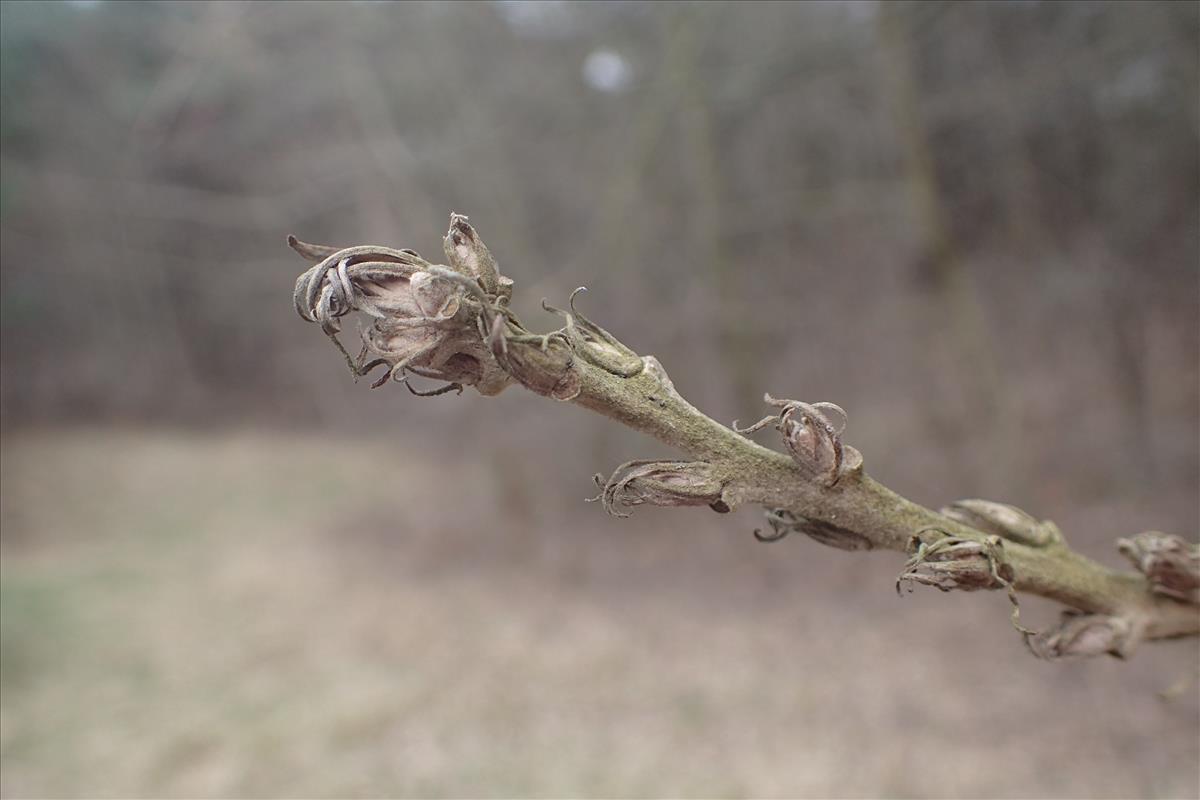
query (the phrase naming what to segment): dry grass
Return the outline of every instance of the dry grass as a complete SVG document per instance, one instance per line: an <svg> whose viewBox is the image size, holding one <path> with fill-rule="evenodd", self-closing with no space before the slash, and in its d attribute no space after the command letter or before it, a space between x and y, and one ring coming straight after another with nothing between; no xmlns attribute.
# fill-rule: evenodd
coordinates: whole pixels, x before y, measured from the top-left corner
<svg viewBox="0 0 1200 800"><path fill-rule="evenodd" d="M606 519L597 508L559 501L535 505L520 473L438 453L284 436L75 432L9 437L3 446L2 787L4 796L658 796L1187 797L1197 793L1197 691L1165 704L1154 694L1199 664L1194 642L1146 648L1128 665L1106 659L1053 666L1030 660L1009 628L1004 598L921 593L897 601L890 585L895 558L845 555L797 539L766 547L749 540L752 517L648 510L623 523ZM466 496L447 497L443 481L417 473L413 460L424 455L476 488ZM367 461L383 466L386 484L362 485Z"/></svg>

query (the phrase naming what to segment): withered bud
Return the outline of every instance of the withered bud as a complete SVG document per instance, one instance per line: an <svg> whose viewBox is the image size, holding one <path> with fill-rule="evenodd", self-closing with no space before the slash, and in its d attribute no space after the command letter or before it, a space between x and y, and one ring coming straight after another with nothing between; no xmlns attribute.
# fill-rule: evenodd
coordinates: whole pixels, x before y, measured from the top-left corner
<svg viewBox="0 0 1200 800"><path fill-rule="evenodd" d="M501 277L495 259L463 214L452 213L448 232L443 241L445 254L452 268L463 274L476 279L486 294L500 297L502 280L506 283L504 296L505 300L511 297L512 281Z"/></svg>
<svg viewBox="0 0 1200 800"><path fill-rule="evenodd" d="M828 487L835 486L844 473L861 471L862 457L855 449L842 446L841 436L846 426L847 416L844 410L832 403L822 402L811 404L793 400L777 399L766 393L764 401L781 409L779 416L768 416L748 428L738 428L736 420L732 426L740 433L752 433L772 423L782 434L785 446L795 462L806 472L815 476L821 476ZM840 424L835 426L827 415L830 411L840 416Z"/></svg>
<svg viewBox="0 0 1200 800"><path fill-rule="evenodd" d="M302 256L318 263L298 278L294 295L296 310L304 319L318 323L343 355L356 378L384 365L388 368L372 386L382 386L389 378L405 382L407 373L449 381L448 390L471 384L485 396L501 392L512 380L496 362L481 334L481 320L500 309L511 292L511 282L499 276L494 259L462 215L453 215L445 242L452 267L430 264L412 250L373 246L339 248L303 243L289 236L289 245ZM365 313L372 321L362 335L363 347L357 358L352 358L337 338L341 317L355 311Z"/></svg>
<svg viewBox="0 0 1200 800"><path fill-rule="evenodd" d="M914 554L907 563L896 584L898 594L903 581L935 587L943 591L959 590L968 591L1010 588L1014 574L1003 553L1003 539L993 536L982 542L941 534L930 542L919 534L913 538Z"/></svg>
<svg viewBox="0 0 1200 800"><path fill-rule="evenodd" d="M1062 540L1061 532L1053 522L1038 520L1022 510L1011 505L979 499L962 499L940 509L940 513L980 531L1034 547L1044 547Z"/></svg>
<svg viewBox="0 0 1200 800"><path fill-rule="evenodd" d="M1051 630L1029 637L1028 642L1031 650L1039 657L1050 660L1075 656L1094 656L1108 654L1122 659L1131 654L1138 641L1140 633L1135 625L1128 619L1100 614L1085 614L1075 611L1066 611L1063 615L1058 626Z"/></svg>
<svg viewBox="0 0 1200 800"><path fill-rule="evenodd" d="M1117 540L1117 548L1149 581L1153 592L1189 603L1200 604L1200 544L1191 544L1179 536L1155 531L1146 531L1131 537Z"/></svg>
<svg viewBox="0 0 1200 800"><path fill-rule="evenodd" d="M722 513L730 509L722 498L723 483L712 466L705 461L639 461L623 463L606 482L600 474L595 476L596 484L601 487L601 494L592 500L601 500L604 507L612 516L625 517L630 515L617 510L618 505L631 507L647 503L660 506L708 506Z"/></svg>

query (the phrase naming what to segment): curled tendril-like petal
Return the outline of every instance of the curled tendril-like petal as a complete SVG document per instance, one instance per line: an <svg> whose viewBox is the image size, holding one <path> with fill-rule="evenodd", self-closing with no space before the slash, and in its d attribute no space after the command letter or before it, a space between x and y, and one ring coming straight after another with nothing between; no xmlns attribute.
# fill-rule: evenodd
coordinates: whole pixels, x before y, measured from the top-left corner
<svg viewBox="0 0 1200 800"><path fill-rule="evenodd" d="M765 517L772 530L771 534L764 534L758 529L754 530L753 535L760 542L776 542L797 531L821 544L845 551L859 551L873 549L873 544L868 538L857 532L828 521L807 518L783 508L766 509Z"/></svg>
<svg viewBox="0 0 1200 800"><path fill-rule="evenodd" d="M734 420L731 424L731 428L739 434L747 434L756 432L779 419L778 415L769 415L747 427L743 428L739 427L739 420Z"/></svg>
<svg viewBox="0 0 1200 800"><path fill-rule="evenodd" d="M784 509L768 509L763 513L772 530L771 534L763 534L760 529L756 529L752 532L755 539L760 542L769 543L780 541L799 528L799 520L793 513Z"/></svg>
<svg viewBox="0 0 1200 800"><path fill-rule="evenodd" d="M319 262L339 251L343 248L307 243L297 239L294 235L287 236L287 242L290 247L302 257L312 262Z"/></svg>
<svg viewBox="0 0 1200 800"><path fill-rule="evenodd" d="M829 421L825 412L831 410L840 415L841 423L835 430L834 435L839 437L844 433L848 423L848 414L843 408L836 404L831 402L822 401L812 404L813 408L821 412L827 424Z"/></svg>
<svg viewBox="0 0 1200 800"><path fill-rule="evenodd" d="M421 397L428 397L439 396L451 392L455 392L461 396L464 389L463 384L456 382L451 382L439 387L426 391L416 390L407 379L403 382L411 394Z"/></svg>

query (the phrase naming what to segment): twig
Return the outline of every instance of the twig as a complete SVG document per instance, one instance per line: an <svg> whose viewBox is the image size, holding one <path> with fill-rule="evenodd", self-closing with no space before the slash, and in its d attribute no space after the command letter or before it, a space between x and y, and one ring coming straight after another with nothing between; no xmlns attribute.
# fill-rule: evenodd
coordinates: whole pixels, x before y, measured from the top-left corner
<svg viewBox="0 0 1200 800"><path fill-rule="evenodd" d="M1070 549L1058 527L1005 504L965 499L936 512L905 499L864 474L862 454L842 441L848 415L833 403L764 399L778 411L747 429L727 427L704 415L679 395L657 358L638 355L574 308L561 312L566 326L548 334L532 334L506 309L513 287L465 217L453 214L445 243L449 266L431 265L411 251L379 247L330 248L292 243L304 255L320 262L298 280L295 295L298 313L335 337L341 315L360 310L373 319L359 360L347 359L356 378L369 354L401 380L405 371L450 382L444 391L468 385L489 396L516 382L533 392L590 409L686 453L690 461L628 461L606 481L598 478L604 508L619 517L618 505L707 506L721 513L749 504L765 506L773 535L755 534L762 541L777 541L794 529L824 544L848 550L888 549L911 556L900 579L948 590L1006 590L1013 605L1012 621L1036 655L1046 658L1107 653L1126 657L1139 642L1200 634L1200 609L1194 592L1200 581L1200 547L1164 534L1142 534L1121 544L1141 574L1112 571ZM1017 592L1047 597L1068 607L1058 627L1038 634L1019 624ZM772 424L781 435L786 454L759 445L745 436ZM827 413L841 417L835 427Z"/></svg>

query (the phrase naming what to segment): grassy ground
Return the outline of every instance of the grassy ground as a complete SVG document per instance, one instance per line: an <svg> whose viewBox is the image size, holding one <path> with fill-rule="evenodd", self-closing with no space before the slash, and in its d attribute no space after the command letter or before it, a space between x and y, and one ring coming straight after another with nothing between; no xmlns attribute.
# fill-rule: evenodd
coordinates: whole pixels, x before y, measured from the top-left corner
<svg viewBox="0 0 1200 800"><path fill-rule="evenodd" d="M891 587L898 559L838 553L798 539L766 547L749 539L754 516L650 509L620 523L570 497L533 504L528 478L551 465L499 469L443 453L292 436L79 431L9 436L3 445L0 788L5 796L592 796L1195 797L1200 778L1196 687L1167 704L1154 693L1199 667L1194 641L1145 648L1128 664L1105 659L1051 666L1028 658L1008 624L1003 596L918 593L898 601ZM454 474L473 488L450 491L438 476ZM432 475L415 468L421 457L433 459Z"/></svg>

